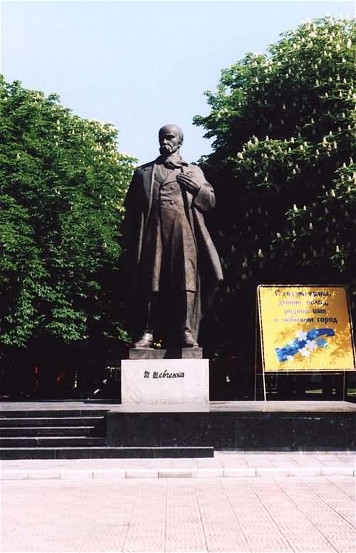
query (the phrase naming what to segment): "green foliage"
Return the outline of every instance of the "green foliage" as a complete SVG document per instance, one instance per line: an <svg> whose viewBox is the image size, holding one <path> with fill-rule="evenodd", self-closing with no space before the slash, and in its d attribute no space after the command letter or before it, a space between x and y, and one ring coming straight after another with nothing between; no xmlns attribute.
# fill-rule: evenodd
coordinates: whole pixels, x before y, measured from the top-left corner
<svg viewBox="0 0 356 553"><path fill-rule="evenodd" d="M337 282L351 284L355 278L355 210L356 206L355 165L352 156L355 149L355 90L353 86L356 23L350 20L325 18L300 25L295 31L284 34L278 43L270 47L266 55L249 54L241 61L223 71L216 93L206 93L212 112L206 117L196 116L195 123L206 128L206 137L215 137L213 154L201 160L205 171L215 185L218 201L217 217L212 222L225 269L226 279L222 301L240 299L241 289L254 288L258 283Z"/></svg>
<svg viewBox="0 0 356 553"><path fill-rule="evenodd" d="M34 338L50 336L68 343L98 334L119 332L113 309L113 296L120 252L119 235L123 198L133 170L133 159L117 153L117 130L111 125L82 119L61 106L57 95L44 96L41 92L24 89L19 82L7 83L1 77L0 84L0 204L1 208L0 235L1 260L0 275L1 326L0 339L4 345L25 346Z"/></svg>

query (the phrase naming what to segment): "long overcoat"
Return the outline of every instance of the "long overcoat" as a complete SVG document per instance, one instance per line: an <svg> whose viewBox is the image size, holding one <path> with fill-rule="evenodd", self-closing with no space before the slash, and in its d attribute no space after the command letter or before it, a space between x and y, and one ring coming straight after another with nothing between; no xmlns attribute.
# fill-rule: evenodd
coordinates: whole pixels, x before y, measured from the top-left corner
<svg viewBox="0 0 356 553"><path fill-rule="evenodd" d="M150 273L147 269L147 265L150 261L147 251L151 243L148 233L149 229L147 224L149 220L152 208L155 160L140 167L135 171L124 202L125 210L122 232L124 252L123 256L128 291L132 298L138 298L144 290L150 292L150 283L145 284L145 275ZM185 214L193 233L197 247L198 261L197 281L196 285L197 295L195 314L195 328L192 333L197 337L199 322L211 305L219 282L223 278L221 266L218 254L205 224L203 213L215 207L215 196L212 186L207 182L201 169L197 166L183 162L180 170L192 174L194 180L200 187L197 193L192 194L183 186L182 191ZM152 253L152 263L154 263L154 253Z"/></svg>

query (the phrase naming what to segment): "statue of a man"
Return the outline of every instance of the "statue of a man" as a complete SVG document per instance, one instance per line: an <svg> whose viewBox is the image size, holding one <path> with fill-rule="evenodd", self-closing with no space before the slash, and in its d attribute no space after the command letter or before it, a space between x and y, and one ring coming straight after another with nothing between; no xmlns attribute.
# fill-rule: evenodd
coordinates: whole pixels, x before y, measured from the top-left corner
<svg viewBox="0 0 356 553"><path fill-rule="evenodd" d="M123 226L123 243L126 253L128 282L131 288L131 296L134 300L130 310L134 325L133 329L137 336L135 348L152 348L155 340L163 339L165 347L197 347L200 320L212 301L218 283L222 278L222 270L217 252L205 225L203 212L215 207L215 198L213 188L205 179L202 169L183 160L180 154L180 148L183 142L183 133L178 126L170 124L159 129L160 155L157 159L138 168L135 172L125 200L125 216Z"/></svg>

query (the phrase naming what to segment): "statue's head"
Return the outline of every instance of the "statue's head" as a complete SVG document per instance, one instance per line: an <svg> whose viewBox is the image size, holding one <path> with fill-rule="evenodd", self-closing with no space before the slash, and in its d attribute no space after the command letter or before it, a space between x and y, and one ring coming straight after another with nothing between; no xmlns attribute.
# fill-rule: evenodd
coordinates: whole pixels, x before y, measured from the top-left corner
<svg viewBox="0 0 356 553"><path fill-rule="evenodd" d="M159 129L159 136L160 152L163 157L167 157L172 154L179 150L183 142L183 133L181 129L177 126L172 124L168 124Z"/></svg>

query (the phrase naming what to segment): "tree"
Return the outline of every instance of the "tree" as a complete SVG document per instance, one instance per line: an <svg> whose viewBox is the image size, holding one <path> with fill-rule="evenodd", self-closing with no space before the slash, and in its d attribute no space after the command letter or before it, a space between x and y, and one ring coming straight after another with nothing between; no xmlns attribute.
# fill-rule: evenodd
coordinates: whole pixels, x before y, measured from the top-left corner
<svg viewBox="0 0 356 553"><path fill-rule="evenodd" d="M121 330L118 314L114 309L118 272L118 259L120 254L119 235L123 198L133 170L134 159L117 152L117 130L111 125L82 119L61 105L58 96L53 94L46 97L43 93L24 89L20 82L8 83L1 77L0 84L1 121L0 126L0 205L1 209L0 236L1 257L0 278L1 323L0 338L3 347L25 347L38 338L52 338L63 344L105 335L118 336Z"/></svg>
<svg viewBox="0 0 356 553"><path fill-rule="evenodd" d="M218 340L237 340L242 323L252 334L256 285L260 283L343 283L355 288L355 235L354 230L356 201L355 166L352 156L355 148L355 118L354 111L355 91L353 87L356 24L351 20L325 18L300 25L295 31L284 34L278 43L270 47L266 54L247 54L244 59L223 71L216 93L206 92L211 111L207 117L195 116L195 123L206 129L206 137L214 137L213 153L200 161L216 189L218 206L215 218L211 221L225 270L225 284L215 316L219 321L216 334Z"/></svg>

